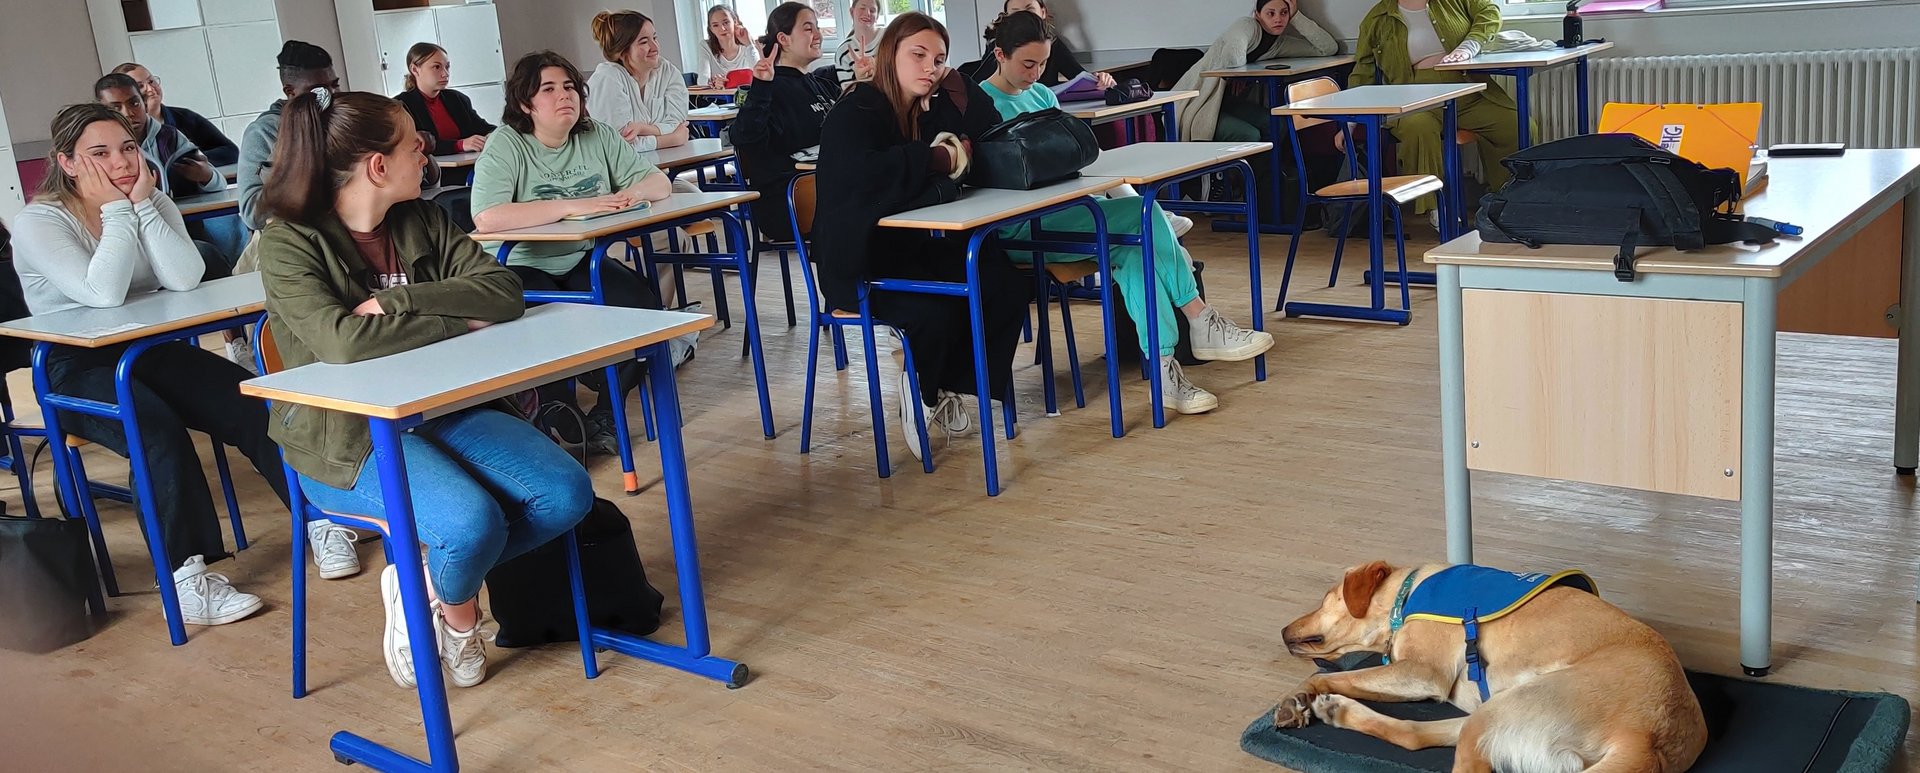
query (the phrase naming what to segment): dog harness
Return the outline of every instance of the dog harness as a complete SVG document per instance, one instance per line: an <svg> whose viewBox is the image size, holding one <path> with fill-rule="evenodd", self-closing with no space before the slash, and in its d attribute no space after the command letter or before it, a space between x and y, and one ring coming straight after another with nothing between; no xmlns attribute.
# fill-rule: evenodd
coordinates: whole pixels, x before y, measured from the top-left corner
<svg viewBox="0 0 1920 773"><path fill-rule="evenodd" d="M1583 572L1570 570L1553 573L1515 573L1473 565L1455 565L1442 570L1414 587L1419 570L1410 570L1396 596L1390 616L1390 637L1386 662L1391 663L1392 640L1407 620L1424 620L1463 626L1465 641L1465 658L1469 677L1476 683L1482 702L1490 698L1486 664L1478 649L1479 625L1507 615L1551 588L1567 586L1598 595L1597 585Z"/></svg>

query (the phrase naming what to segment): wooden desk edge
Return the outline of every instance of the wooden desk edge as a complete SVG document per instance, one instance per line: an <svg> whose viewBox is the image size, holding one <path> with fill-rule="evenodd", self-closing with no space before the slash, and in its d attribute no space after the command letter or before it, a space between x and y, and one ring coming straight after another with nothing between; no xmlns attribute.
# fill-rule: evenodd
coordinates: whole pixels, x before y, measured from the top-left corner
<svg viewBox="0 0 1920 773"><path fill-rule="evenodd" d="M1273 108L1270 112L1274 115L1283 116L1329 116L1352 115L1401 115L1423 111L1486 89L1486 83L1460 84L1462 89L1453 93L1401 105L1394 109L1390 109L1385 106L1375 106L1367 109L1355 108L1322 108L1310 107L1300 108L1290 105Z"/></svg>
<svg viewBox="0 0 1920 773"><path fill-rule="evenodd" d="M878 227L926 229L931 230L954 231L968 230L1013 216L1003 211L990 216L985 216L964 221L938 221L902 219L898 216L884 218L877 223ZM1035 211L1079 198L1101 193L1123 184L1122 178L1102 177L1082 177L1081 180L1098 180L1107 183L1104 187L1058 194L1026 208L1023 212Z"/></svg>
<svg viewBox="0 0 1920 773"><path fill-rule="evenodd" d="M123 331L97 338L86 338L64 334L28 330L0 325L0 336L93 349L97 349L168 333L210 322L255 314L264 311L264 302L222 310L218 310L158 325Z"/></svg>
<svg viewBox="0 0 1920 773"><path fill-rule="evenodd" d="M348 413L369 418L399 419L424 413L438 407L461 402L517 381L530 381L613 356L623 351L632 351L683 335L712 327L716 319L711 315L653 332L636 339L600 347L518 371L501 375L397 406L381 406L328 398L317 398L302 392L262 386L251 381L244 381L238 386L243 395Z"/></svg>
<svg viewBox="0 0 1920 773"><path fill-rule="evenodd" d="M1102 105L1095 108L1070 112L1069 115L1085 120L1097 120L1126 114L1130 111L1149 111L1163 109L1166 105L1197 98L1199 92L1191 90L1161 92L1152 98L1138 102L1119 105Z"/></svg>
<svg viewBox="0 0 1920 773"><path fill-rule="evenodd" d="M1305 68L1290 68L1282 70L1270 70L1266 69L1252 70L1239 68L1230 70L1214 70L1202 72L1202 77L1230 78L1237 77L1284 77L1292 75L1318 72L1354 63L1357 59L1351 54L1337 54L1328 57L1328 61ZM1282 60L1272 63L1286 63Z"/></svg>
<svg viewBox="0 0 1920 773"><path fill-rule="evenodd" d="M468 234L475 242L512 242L516 243L589 241L616 234L648 227L676 218L702 214L757 200L760 195L755 191L728 191L728 198L711 202L701 208L678 210L668 215L657 216L653 214L640 221L600 230L585 231L578 234L528 234L509 231ZM548 226L533 226L533 228L543 228Z"/></svg>

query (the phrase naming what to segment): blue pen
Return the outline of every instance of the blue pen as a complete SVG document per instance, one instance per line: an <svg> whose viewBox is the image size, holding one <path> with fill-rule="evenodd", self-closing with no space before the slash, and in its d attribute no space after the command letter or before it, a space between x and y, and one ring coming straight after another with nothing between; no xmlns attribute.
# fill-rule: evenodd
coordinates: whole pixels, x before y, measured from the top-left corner
<svg viewBox="0 0 1920 773"><path fill-rule="evenodd" d="M1804 231L1802 227L1788 223L1759 217L1747 216L1745 221L1757 224L1775 231L1780 234L1790 236L1797 236L1802 235Z"/></svg>

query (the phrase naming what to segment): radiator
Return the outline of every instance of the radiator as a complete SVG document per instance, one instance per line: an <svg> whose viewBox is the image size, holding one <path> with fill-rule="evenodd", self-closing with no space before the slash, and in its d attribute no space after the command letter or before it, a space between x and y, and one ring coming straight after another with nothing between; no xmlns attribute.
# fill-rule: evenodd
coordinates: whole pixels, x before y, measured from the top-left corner
<svg viewBox="0 0 1920 773"><path fill-rule="evenodd" d="M1920 147L1920 48L1885 48L1778 53L1593 58L1590 67L1592 119L1597 125L1601 105L1607 102L1652 103L1700 103L1761 102L1764 108L1759 144L1842 141L1855 148ZM1535 74L1532 82L1533 114L1540 125L1539 138L1548 139L1573 135L1576 121L1575 67L1567 66Z"/></svg>

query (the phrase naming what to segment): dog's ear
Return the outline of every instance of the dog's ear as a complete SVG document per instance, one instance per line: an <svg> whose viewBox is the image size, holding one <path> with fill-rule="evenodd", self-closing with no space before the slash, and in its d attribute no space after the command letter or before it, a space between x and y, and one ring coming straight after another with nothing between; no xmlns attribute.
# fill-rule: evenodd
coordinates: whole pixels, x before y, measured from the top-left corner
<svg viewBox="0 0 1920 773"><path fill-rule="evenodd" d="M1392 568L1384 561L1375 561L1368 564L1347 570L1342 583L1342 595L1351 616L1357 619L1365 618L1373 596L1381 582L1390 575Z"/></svg>

